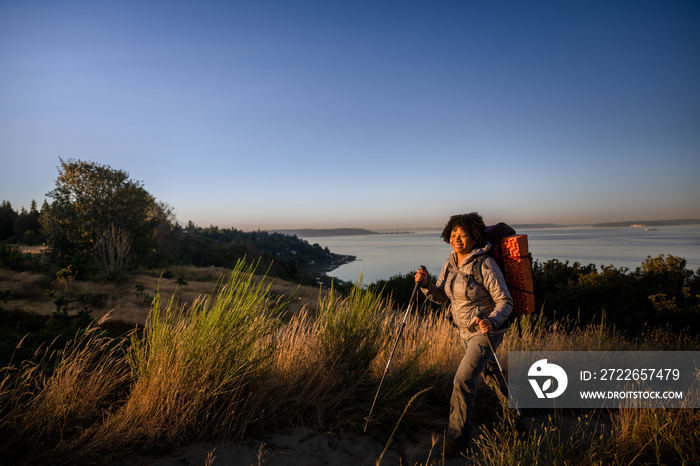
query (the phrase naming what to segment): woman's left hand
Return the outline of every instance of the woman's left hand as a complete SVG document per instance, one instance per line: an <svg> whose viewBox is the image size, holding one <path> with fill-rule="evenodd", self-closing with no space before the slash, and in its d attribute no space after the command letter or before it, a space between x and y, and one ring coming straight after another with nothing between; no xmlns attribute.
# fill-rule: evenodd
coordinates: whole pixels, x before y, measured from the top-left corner
<svg viewBox="0 0 700 466"><path fill-rule="evenodd" d="M489 333L493 328L492 324L489 319L485 318L486 319L483 319L478 322L482 333Z"/></svg>

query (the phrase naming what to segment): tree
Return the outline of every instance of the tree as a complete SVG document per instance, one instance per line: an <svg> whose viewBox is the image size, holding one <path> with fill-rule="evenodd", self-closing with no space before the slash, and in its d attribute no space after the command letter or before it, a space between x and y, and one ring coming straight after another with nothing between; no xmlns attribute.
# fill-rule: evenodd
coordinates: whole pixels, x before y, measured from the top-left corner
<svg viewBox="0 0 700 466"><path fill-rule="evenodd" d="M59 266L72 264L79 268L92 265L105 266L104 252L110 249L109 241L119 241L117 248L120 254L118 264L139 263L146 260L153 250L160 222L168 220L162 208L144 188L141 183L130 179L128 173L97 163L70 159L66 161L60 159L61 163L55 189L46 195L54 200L40 218L42 227L51 256ZM134 259L129 262L125 256Z"/></svg>
<svg viewBox="0 0 700 466"><path fill-rule="evenodd" d="M32 200L30 210L28 211L23 207L20 212L14 223L14 231L16 239L20 242L26 244L40 244L43 240L40 232L41 228L39 221L40 213L37 209L37 205L35 200Z"/></svg>
<svg viewBox="0 0 700 466"><path fill-rule="evenodd" d="M13 210L11 203L8 201L3 201L0 207L0 241L9 239L14 236L14 223L18 216L17 212Z"/></svg>

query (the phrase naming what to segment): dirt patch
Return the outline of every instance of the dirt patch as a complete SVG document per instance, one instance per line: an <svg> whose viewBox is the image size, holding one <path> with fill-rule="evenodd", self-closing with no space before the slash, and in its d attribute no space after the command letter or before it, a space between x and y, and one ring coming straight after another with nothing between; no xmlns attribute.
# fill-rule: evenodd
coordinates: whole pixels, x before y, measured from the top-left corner
<svg viewBox="0 0 700 466"><path fill-rule="evenodd" d="M148 464L157 464L163 466L202 465L208 464L237 465L243 466L260 465L306 466L310 464L344 466L375 466L381 457L380 465L439 465L448 466L465 464L465 458L445 459L441 457L440 445L434 436L424 434L415 436L411 441L397 441L384 451L386 445L374 438L366 435L343 436L336 433L320 433L312 429L298 428L289 432L281 432L264 439L249 439L240 443L224 444L202 443L178 449L168 454L149 456L135 456L109 463L118 466L132 466Z"/></svg>
<svg viewBox="0 0 700 466"><path fill-rule="evenodd" d="M48 247L43 245L31 245L33 246L17 244L19 245L10 245L15 248L16 248L23 253L38 254L45 253L48 249Z"/></svg>
<svg viewBox="0 0 700 466"><path fill-rule="evenodd" d="M182 267L165 271L151 271L130 275L124 283L117 283L82 281L73 281L68 284L58 282L44 275L27 272L16 272L0 269L0 290L10 289L10 299L2 304L2 308L11 311L15 310L46 315L50 315L57 310L55 302L56 296L65 296L72 299L78 299L82 295L85 299L69 304L68 314L76 313L85 308L91 311L92 317L98 319L111 312L111 319L143 325L149 312L156 293L160 292L161 302L167 304L172 298L178 305L189 306L198 299L202 299L213 291L220 280L228 278L231 270L211 267L207 268ZM271 282L270 291L273 299L280 299L288 302L286 314L290 315L298 312L305 306L313 310L317 307L320 290L312 287L303 287L284 280L265 278L267 285ZM256 276L256 280L262 280L263 276ZM53 297L46 294L53 291Z"/></svg>

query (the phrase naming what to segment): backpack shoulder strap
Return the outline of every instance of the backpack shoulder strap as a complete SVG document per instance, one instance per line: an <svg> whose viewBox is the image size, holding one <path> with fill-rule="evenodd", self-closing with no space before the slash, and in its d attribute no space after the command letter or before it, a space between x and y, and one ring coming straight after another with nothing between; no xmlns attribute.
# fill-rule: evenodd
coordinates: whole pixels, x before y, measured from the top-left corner
<svg viewBox="0 0 700 466"><path fill-rule="evenodd" d="M484 285L483 271L482 271L484 260L485 262L487 255L483 254L476 257L473 262L472 271L472 275L475 279L476 283L483 287Z"/></svg>
<svg viewBox="0 0 700 466"><path fill-rule="evenodd" d="M484 286L483 272L482 271L483 264L487 257L487 254L483 254L474 258L472 264L471 275L474 279L480 286ZM448 270L453 270L457 273L461 275L467 275L458 268L456 268L450 263L448 266Z"/></svg>

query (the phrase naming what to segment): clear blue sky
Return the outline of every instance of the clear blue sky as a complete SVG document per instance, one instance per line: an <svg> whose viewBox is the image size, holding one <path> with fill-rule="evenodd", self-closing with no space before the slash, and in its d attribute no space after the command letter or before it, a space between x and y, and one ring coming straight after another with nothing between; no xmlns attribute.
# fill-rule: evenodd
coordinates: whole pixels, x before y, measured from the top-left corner
<svg viewBox="0 0 700 466"><path fill-rule="evenodd" d="M0 0L0 196L18 210L35 199L40 205L56 181L59 158L95 161L127 172L159 200L173 206L179 221L249 230L306 227L412 228L443 225L449 215L476 210L488 221L578 223L619 220L700 217L700 1L380 1L66 1Z"/></svg>

